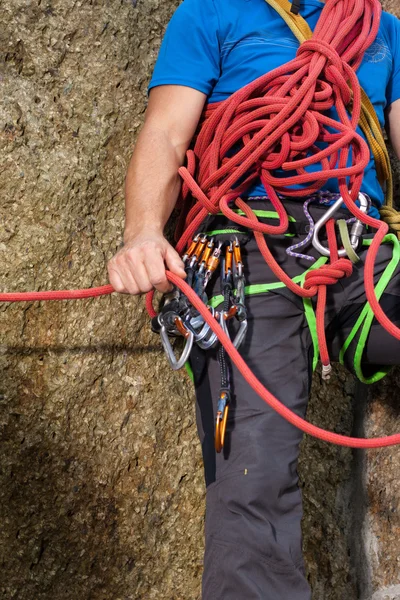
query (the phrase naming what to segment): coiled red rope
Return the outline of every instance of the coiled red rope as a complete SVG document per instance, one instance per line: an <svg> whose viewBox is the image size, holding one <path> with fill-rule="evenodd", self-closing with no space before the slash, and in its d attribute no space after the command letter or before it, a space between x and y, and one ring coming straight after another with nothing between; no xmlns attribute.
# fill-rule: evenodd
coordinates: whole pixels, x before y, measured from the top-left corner
<svg viewBox="0 0 400 600"><path fill-rule="evenodd" d="M294 284L274 261L262 234L281 234L287 230L288 218L277 193L290 197L305 197L318 190L331 178L337 179L342 197L349 210L365 224L378 230L368 253L365 268L365 285L367 297L378 321L395 337L400 339L400 330L384 314L375 295L373 283L373 272L378 249L389 228L386 224L362 213L356 205L366 167L370 159L370 150L364 138L356 132L361 110L361 90L356 74L365 52L377 37L382 9L378 0L327 0L312 38L301 45L294 60L257 79L222 102L209 105L194 148L187 153L188 164L179 171L183 179L182 202L189 210L179 224L177 250L182 252L207 215L222 212L227 218L255 231L260 250L275 275L295 293L303 297L316 295L318 285L325 285L317 270L313 274L314 287L307 289ZM262 181L269 197L280 218L278 226L262 224L241 198L252 182L258 178ZM324 329L319 327L323 365L330 361L324 351ZM246 213L246 217L239 216L228 206L232 201ZM337 114L330 116L325 112L333 109ZM191 208L189 193L195 201ZM312 172L304 170L310 166L314 167ZM351 116L347 113L351 103ZM350 266L344 269L349 275Z"/></svg>
<svg viewBox="0 0 400 600"><path fill-rule="evenodd" d="M375 39L379 28L381 9L379 0L327 0L312 39L302 44L294 60L258 79L234 94L226 101L208 106L203 124L194 148L187 153L187 165L179 170L183 180L182 195L183 212L177 231L180 238L176 247L181 254L209 213L216 214L220 211L230 219L253 230L259 249L272 271L293 292L304 297L318 296L317 319L322 364L329 365L324 329L326 288L352 272L350 260L338 259L333 222L326 224L331 251L331 263L307 275L304 287L295 284L273 259L264 234L283 234L288 228L288 217L277 193L290 197L305 197L320 189L328 179L337 178L343 200L354 216L377 231L367 255L364 273L367 298L379 322L396 338L400 340L400 330L384 314L375 295L373 280L374 266L379 247L388 230L386 224L362 213L355 204L370 156L369 146L356 130L361 111L361 94L356 72L365 52ZM182 279L167 270L167 278L185 294L214 332L243 376L260 397L284 418L306 433L325 441L354 448L374 448L400 444L400 434L383 438L359 439L328 432L309 423L292 412L270 393L253 374L220 326L198 296ZM261 179L280 220L276 227L261 223L251 209L240 197L257 177ZM74 299L105 295L114 292L111 285L85 290L0 294L0 302ZM150 316L155 316L151 293L147 296L146 303ZM246 216L239 216L229 207L232 201ZM325 113L332 109L336 110L335 119ZM312 172L305 171L311 164L317 169ZM351 117L347 112L351 104Z"/></svg>

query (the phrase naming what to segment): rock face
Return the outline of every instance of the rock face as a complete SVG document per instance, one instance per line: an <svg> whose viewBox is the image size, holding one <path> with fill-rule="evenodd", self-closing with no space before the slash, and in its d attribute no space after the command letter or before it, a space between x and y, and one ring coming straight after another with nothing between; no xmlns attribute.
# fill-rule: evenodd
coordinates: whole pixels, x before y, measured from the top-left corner
<svg viewBox="0 0 400 600"><path fill-rule="evenodd" d="M200 598L204 493L201 458L195 430L193 389L185 373L171 373L157 337L151 333L143 299L115 296L92 300L0 306L1 429L0 476L0 593L7 600L196 600ZM123 220L123 179L145 108L147 84L165 26L178 1L163 3L158 0L4 0L0 8L2 52L0 122L1 167L0 290L12 291L87 287L106 283L106 262L120 245ZM394 449L359 455L307 439L302 447L301 472L305 507L304 530L306 561L316 600L399 598L399 452ZM316 378L308 417L321 425L348 434L355 427L372 435L399 430L397 415L398 371L373 390L366 418L357 400L365 393L340 369L328 387ZM386 7L400 16L394 1Z"/></svg>

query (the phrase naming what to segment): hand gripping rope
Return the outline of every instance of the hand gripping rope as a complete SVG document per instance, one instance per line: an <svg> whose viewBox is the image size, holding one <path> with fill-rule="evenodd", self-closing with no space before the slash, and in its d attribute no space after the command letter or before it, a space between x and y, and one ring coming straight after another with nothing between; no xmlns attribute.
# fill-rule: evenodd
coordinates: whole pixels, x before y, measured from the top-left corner
<svg viewBox="0 0 400 600"><path fill-rule="evenodd" d="M338 257L333 221L328 221L327 228L331 262L307 274L303 288L293 282L274 260L266 242L264 234L282 234L288 229L288 216L278 196L306 197L320 189L328 179L337 178L342 199L357 220L377 230L367 255L365 266L365 285L367 298L378 321L393 336L400 340L400 330L388 318L380 307L373 285L374 265L379 247L388 230L388 225L365 214L357 205L364 172L370 157L369 147L356 130L361 108L361 94L356 72L366 50L375 39L379 28L381 9L379 0L327 0L312 39L302 44L294 60L253 82L223 102L208 106L203 124L194 148L187 153L187 166L179 170L183 180L182 199L184 209L177 231L181 236L175 249L183 255L189 242L209 214L221 212L232 221L253 230L260 251L274 274L292 291L302 297L317 297L317 321L323 367L328 373L330 365L325 339L324 322L326 287L351 274L353 264L347 259ZM184 280L167 270L167 279L180 290L216 336L244 378L265 402L289 422L304 432L322 440L343 446L358 448L376 448L400 444L400 434L383 438L359 439L328 432L309 423L288 409L263 386L246 364L222 327L199 296ZM263 224L241 197L256 178L261 179L280 220L278 226ZM0 302L74 299L105 295L113 292L112 286L83 290L0 294ZM152 306L153 292L147 297L147 307L151 317L157 316ZM296 173L288 176L276 176L277 169ZM232 202L245 214L241 217L229 206ZM327 110L336 109L338 120L327 116ZM304 167L318 165L317 171L307 172ZM293 189L292 185L301 185L302 189Z"/></svg>

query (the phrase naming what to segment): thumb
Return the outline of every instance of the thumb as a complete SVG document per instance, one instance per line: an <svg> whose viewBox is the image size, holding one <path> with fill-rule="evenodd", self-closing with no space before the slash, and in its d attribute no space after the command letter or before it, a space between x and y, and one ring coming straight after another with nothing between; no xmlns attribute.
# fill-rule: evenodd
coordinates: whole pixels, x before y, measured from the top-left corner
<svg viewBox="0 0 400 600"><path fill-rule="evenodd" d="M185 278L187 276L184 268L184 264L181 258L174 248L170 245L169 245L166 252L165 259L166 264L169 270L173 273L180 277Z"/></svg>

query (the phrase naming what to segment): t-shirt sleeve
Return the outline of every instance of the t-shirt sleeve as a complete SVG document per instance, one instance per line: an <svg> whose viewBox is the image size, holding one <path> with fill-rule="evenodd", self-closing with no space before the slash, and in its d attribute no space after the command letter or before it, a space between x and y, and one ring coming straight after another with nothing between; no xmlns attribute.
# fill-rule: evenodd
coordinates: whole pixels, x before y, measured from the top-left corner
<svg viewBox="0 0 400 600"><path fill-rule="evenodd" d="M161 85L176 84L191 87L209 95L218 80L220 73L220 48L218 36L219 23L213 0L184 0L174 14L167 28L148 89Z"/></svg>
<svg viewBox="0 0 400 600"><path fill-rule="evenodd" d="M387 104L389 105L400 98L400 20L393 15L389 15L388 25L387 28L390 41L390 47L392 55L392 71L386 91Z"/></svg>

